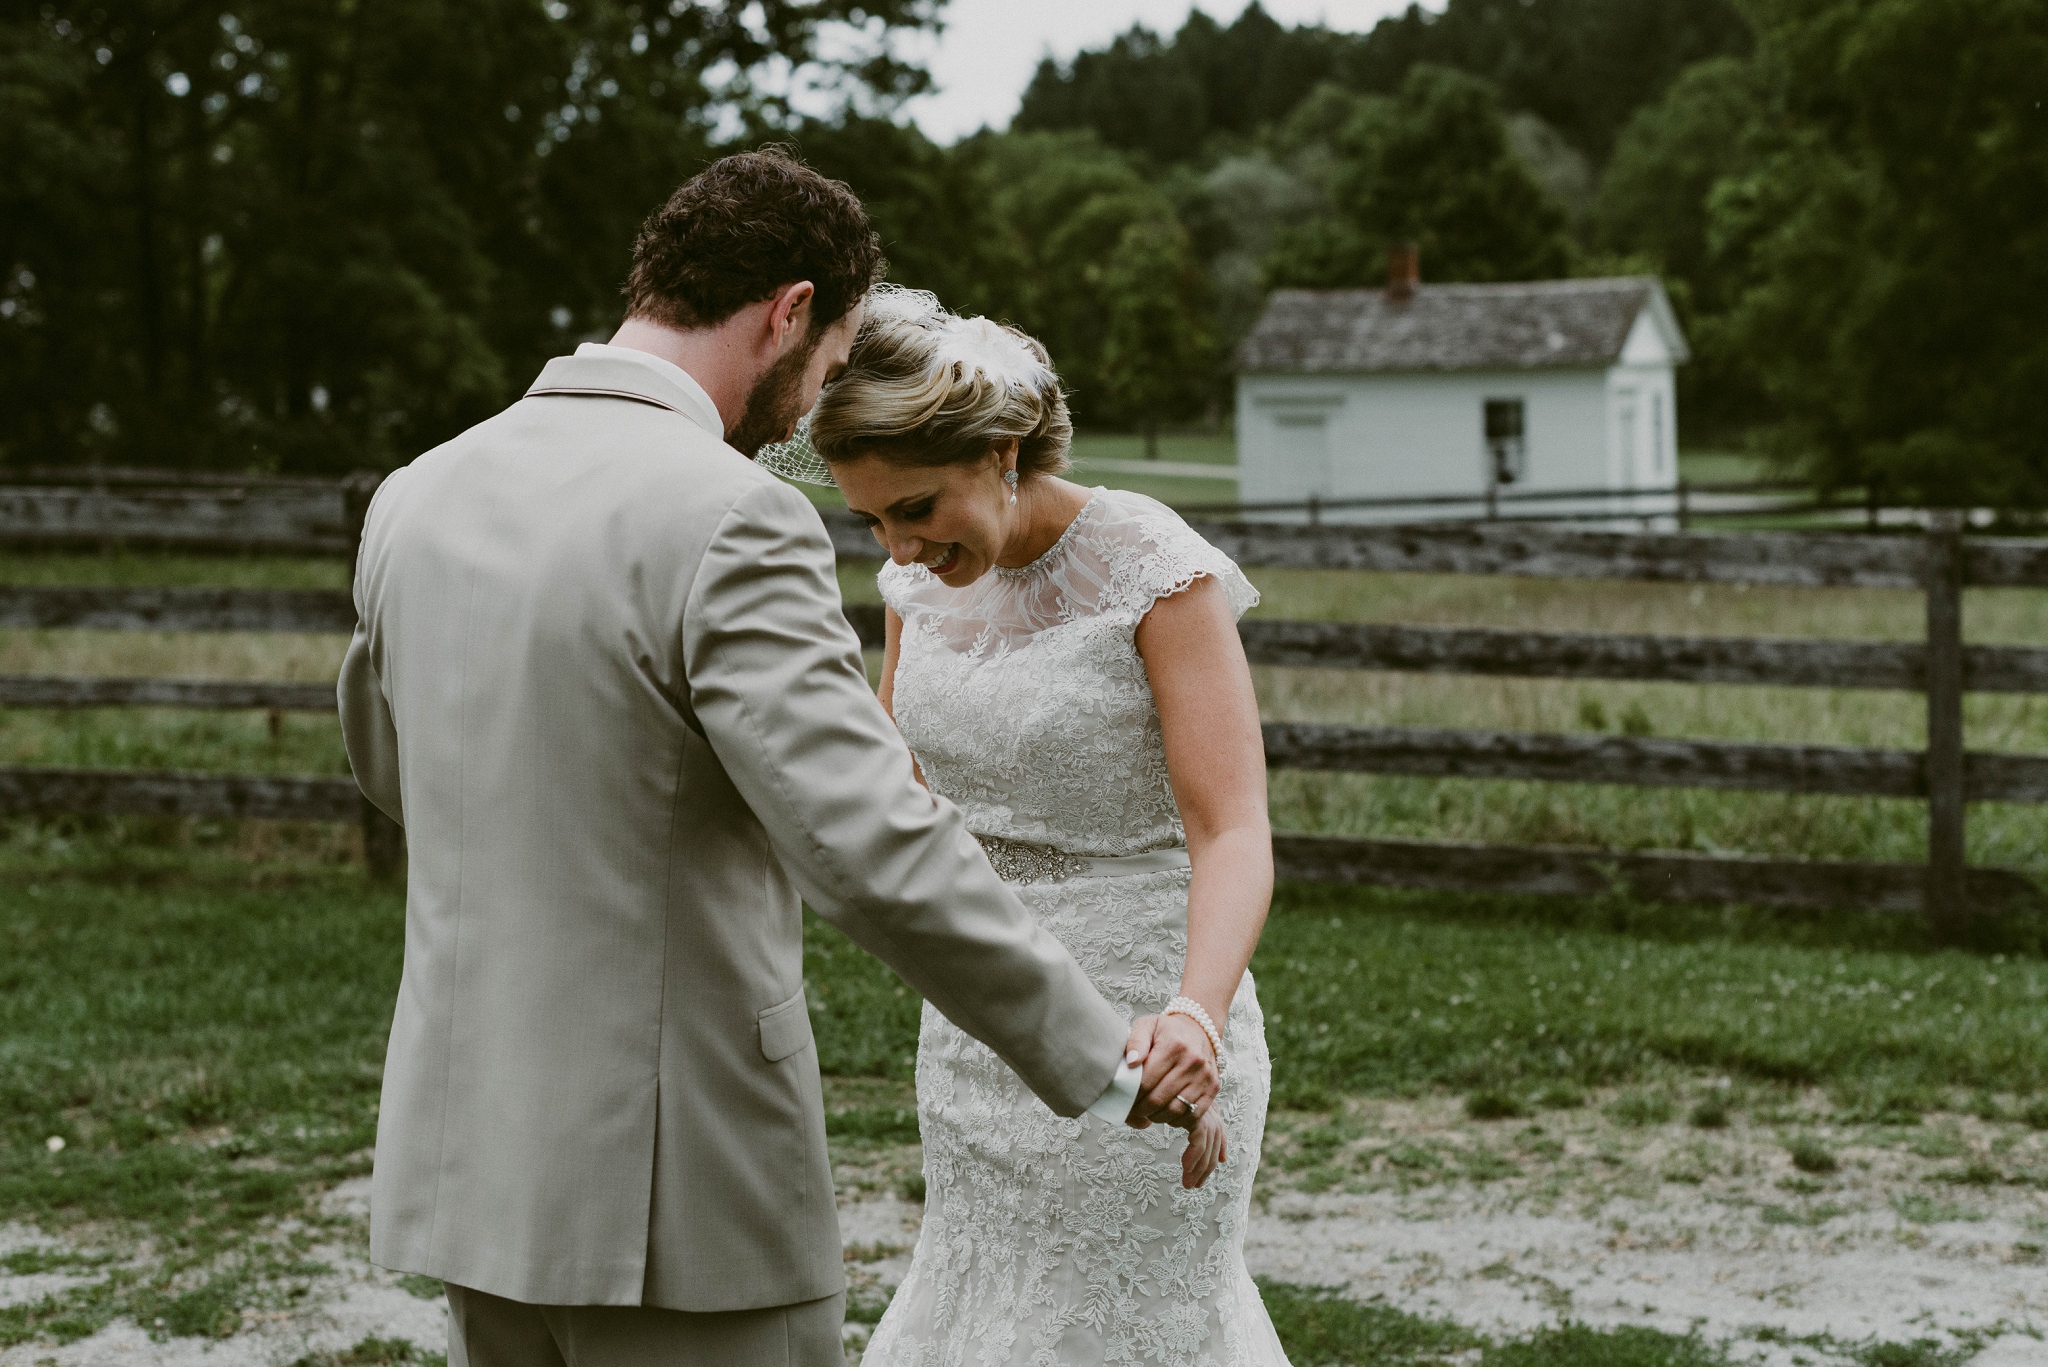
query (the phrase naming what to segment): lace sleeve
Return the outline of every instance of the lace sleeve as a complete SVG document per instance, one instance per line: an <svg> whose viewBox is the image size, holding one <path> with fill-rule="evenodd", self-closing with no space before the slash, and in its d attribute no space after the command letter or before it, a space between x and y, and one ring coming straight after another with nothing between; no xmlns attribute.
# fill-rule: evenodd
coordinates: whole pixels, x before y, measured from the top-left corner
<svg viewBox="0 0 2048 1367"><path fill-rule="evenodd" d="M877 576L877 586L884 602L900 619L909 616L912 594L929 575L921 566L914 564L899 565L892 561L885 564Z"/></svg>
<svg viewBox="0 0 2048 1367"><path fill-rule="evenodd" d="M1172 511L1156 503L1133 519L1135 534L1117 575L1117 598L1137 617L1142 617L1157 600L1181 592L1205 576L1215 578L1223 589L1234 617L1240 618L1260 601L1260 595L1234 561L1199 535Z"/></svg>

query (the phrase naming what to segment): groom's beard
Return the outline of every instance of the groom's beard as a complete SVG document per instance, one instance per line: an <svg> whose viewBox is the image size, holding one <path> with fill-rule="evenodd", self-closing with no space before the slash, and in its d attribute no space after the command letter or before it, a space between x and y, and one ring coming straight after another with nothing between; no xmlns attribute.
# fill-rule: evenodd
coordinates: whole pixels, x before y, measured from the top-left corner
<svg viewBox="0 0 2048 1367"><path fill-rule="evenodd" d="M786 440L803 414L801 399L805 375L819 339L812 338L804 345L775 361L750 390L743 413L726 438L728 444L749 458L754 457L762 446Z"/></svg>

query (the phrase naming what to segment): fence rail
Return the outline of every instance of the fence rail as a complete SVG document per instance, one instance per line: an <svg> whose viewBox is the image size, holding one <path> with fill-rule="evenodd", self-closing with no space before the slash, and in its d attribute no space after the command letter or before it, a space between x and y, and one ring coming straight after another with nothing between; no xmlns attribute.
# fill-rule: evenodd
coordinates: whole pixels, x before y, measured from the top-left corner
<svg viewBox="0 0 2048 1367"><path fill-rule="evenodd" d="M1276 877L1289 880L1453 892L1512 893L1590 898L1619 893L1648 900L1711 905L1740 904L1802 910L1852 910L1880 914L1921 913L1935 894L1927 865L1596 851L1451 842L1348 839L1276 832L1274 843ZM2039 895L2029 878L2005 869L1970 868L1963 893L1968 905L1987 911L2033 904Z"/></svg>
<svg viewBox="0 0 2048 1367"><path fill-rule="evenodd" d="M1926 647L1918 644L1730 637L1525 632L1500 630L1251 620L1240 627L1249 659L1258 664L1477 675L1904 690L1922 690L1926 675ZM2048 649L1979 645L1964 649L1964 687L1971 692L2048 693Z"/></svg>
<svg viewBox="0 0 2048 1367"><path fill-rule="evenodd" d="M1667 738L1281 723L1264 727L1267 762L1273 767L1448 778L1519 780L1910 798L1925 798L1929 791L1925 755L1918 751L1856 747L1683 740ZM2048 802L2048 756L1971 752L1964 757L1964 788L1967 801Z"/></svg>
<svg viewBox="0 0 2048 1367"><path fill-rule="evenodd" d="M211 477L191 481L148 478L146 471L103 472L99 484L64 486L50 482L51 471L29 482L0 486L0 542L22 546L61 547L95 546L113 542L145 547L194 550L249 550L312 555L351 555L373 480L325 481Z"/></svg>
<svg viewBox="0 0 2048 1367"><path fill-rule="evenodd" d="M336 688L330 684L159 678L112 678L0 675L0 706L59 709L110 707L166 707L199 710L259 710L285 712L330 712L337 706Z"/></svg>
<svg viewBox="0 0 2048 1367"><path fill-rule="evenodd" d="M337 590L171 588L9 587L0 591L0 627L191 632L347 633L353 630L356 614L350 593Z"/></svg>
<svg viewBox="0 0 2048 1367"><path fill-rule="evenodd" d="M1481 675L1922 691L1928 698L1926 751L1446 729L1272 724L1264 732L1271 767L1416 776L1835 794L1925 800L1930 808L1930 861L1923 865L1757 859L1275 835L1280 876L1387 886L1599 895L1622 885L1663 900L1931 912L1945 929L1966 911L2034 895L2029 879L2009 870L1964 868L1961 850L1967 802L2048 802L2048 756L1964 751L1960 703L1965 692L2048 693L2048 648L1963 645L1959 608L1964 585L2048 587L2048 541L1961 538L1959 518L1940 516L1928 535L1626 533L1512 523L1308 527L1243 521L1197 523L1201 533L1246 566L1919 590L1926 595L1928 632L1924 643L1543 632L1252 619L1239 629L1254 664ZM0 489L0 540L46 544L115 540L326 554L351 553L372 482L213 481L164 489L145 472L103 472L104 490ZM0 768L0 811L267 817L362 821L374 868L394 867L401 835L343 779ZM0 588L0 627L201 632L346 633L355 623L350 595L335 590ZM0 676L0 705L57 708L127 706L331 712L332 686L272 682ZM841 558L873 561L881 551L856 517L828 510L825 525ZM882 645L883 609L853 604L846 614L866 647ZM149 536L133 531L154 510Z"/></svg>

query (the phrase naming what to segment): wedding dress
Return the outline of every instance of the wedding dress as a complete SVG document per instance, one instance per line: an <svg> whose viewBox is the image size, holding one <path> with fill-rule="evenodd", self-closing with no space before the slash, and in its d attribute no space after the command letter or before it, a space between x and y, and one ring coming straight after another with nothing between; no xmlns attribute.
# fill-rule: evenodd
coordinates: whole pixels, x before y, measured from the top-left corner
<svg viewBox="0 0 2048 1367"><path fill-rule="evenodd" d="M1098 488L1058 542L1029 567L995 570L964 589L950 589L918 564L883 569L881 593L904 622L893 696L894 715L932 788L957 803L997 869L1112 1003L1132 1017L1157 1012L1177 993L1187 944L1185 836L1169 783L1158 716L1133 633L1155 601L1212 576L1240 616L1258 597L1238 568L1163 505L1141 495ZM1284 1354L1242 1257L1247 1215L1270 1090L1270 1064L1253 979L1246 973L1227 1015L1220 1113L1228 1138L1228 1159L1198 1191L1180 1188L1181 1131L1056 1117L989 1049L925 1006L915 1073L927 1193L922 1231L909 1271L868 1344L863 1367L1062 1367L1122 1363L1204 1367L1286 1367Z"/></svg>

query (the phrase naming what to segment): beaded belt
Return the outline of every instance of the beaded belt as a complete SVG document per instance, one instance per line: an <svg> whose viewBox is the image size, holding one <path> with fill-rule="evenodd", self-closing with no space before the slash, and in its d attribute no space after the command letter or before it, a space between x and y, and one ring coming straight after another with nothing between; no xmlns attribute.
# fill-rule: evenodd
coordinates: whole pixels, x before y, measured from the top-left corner
<svg viewBox="0 0 2048 1367"><path fill-rule="evenodd" d="M1192 867L1187 850L1179 847L1126 856L1078 856L1046 846L991 836L975 836L1001 879L1012 883L1061 882L1073 877L1117 877L1168 871Z"/></svg>

